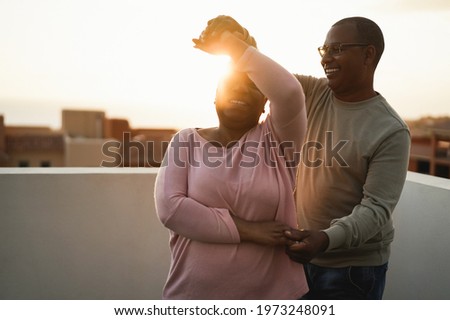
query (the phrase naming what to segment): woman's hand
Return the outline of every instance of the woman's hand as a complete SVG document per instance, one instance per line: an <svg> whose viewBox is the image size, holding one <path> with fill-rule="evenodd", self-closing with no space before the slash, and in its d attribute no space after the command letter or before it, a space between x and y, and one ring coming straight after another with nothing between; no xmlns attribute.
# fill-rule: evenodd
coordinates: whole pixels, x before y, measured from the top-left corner
<svg viewBox="0 0 450 320"><path fill-rule="evenodd" d="M276 221L249 221L241 219L235 216L232 216L234 221L236 225L242 242L247 241L259 244L266 245L274 246L279 245L286 245L288 241L286 235L285 237L285 232L293 229L283 223Z"/></svg>
<svg viewBox="0 0 450 320"><path fill-rule="evenodd" d="M229 16L219 15L219 16L208 21L207 27L204 29L199 38L191 40L195 43L194 47L211 54L227 54L232 55L233 46L236 42L233 38L243 41L246 45L256 47L256 42L253 37L250 36L247 30L241 26L238 22Z"/></svg>
<svg viewBox="0 0 450 320"><path fill-rule="evenodd" d="M198 39L193 39L194 43L201 41L205 41L213 39L215 37L220 36L223 32L228 31L234 34L239 38L245 42L250 46L257 47L255 39L249 34L248 30L240 25L236 20L229 16L224 15L220 15L208 21L207 26L203 31Z"/></svg>
<svg viewBox="0 0 450 320"><path fill-rule="evenodd" d="M195 42L194 48L199 49L205 52L212 54L218 55L222 54L226 54L230 55L231 48L229 44L230 39L234 41L240 38L238 33L232 33L227 30L220 32L213 32L207 37L200 36L200 39L193 39L194 44Z"/></svg>

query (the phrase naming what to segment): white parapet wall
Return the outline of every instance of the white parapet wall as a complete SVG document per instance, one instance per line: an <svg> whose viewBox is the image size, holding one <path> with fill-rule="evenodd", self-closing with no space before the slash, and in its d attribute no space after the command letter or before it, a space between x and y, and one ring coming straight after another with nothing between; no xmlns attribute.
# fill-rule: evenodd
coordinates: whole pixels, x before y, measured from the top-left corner
<svg viewBox="0 0 450 320"><path fill-rule="evenodd" d="M0 172L0 299L160 299L169 266L168 233L158 220L154 209L153 190L157 169L151 168L95 168L46 168L12 169L2 168Z"/></svg>
<svg viewBox="0 0 450 320"><path fill-rule="evenodd" d="M56 299L155 300L160 299L170 262L168 243L168 231L162 226L155 213L153 194L156 168L0 168L0 299ZM409 172L404 191L394 214L396 236L393 246L384 299L450 299L450 235L450 180L433 177Z"/></svg>
<svg viewBox="0 0 450 320"><path fill-rule="evenodd" d="M408 172L407 180L399 202L394 212L395 238L393 242L384 298L389 299L450 300L450 247L450 179L446 179L412 172Z"/></svg>

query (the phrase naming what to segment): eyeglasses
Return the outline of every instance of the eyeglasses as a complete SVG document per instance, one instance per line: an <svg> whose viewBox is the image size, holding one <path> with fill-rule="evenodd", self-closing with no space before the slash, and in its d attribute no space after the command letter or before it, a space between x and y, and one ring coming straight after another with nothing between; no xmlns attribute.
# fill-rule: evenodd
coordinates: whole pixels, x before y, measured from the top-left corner
<svg viewBox="0 0 450 320"><path fill-rule="evenodd" d="M329 45L324 45L318 48L319 53L322 58L327 54L334 56L339 54L342 53L344 47L360 47L367 46L370 44L360 43L334 43Z"/></svg>

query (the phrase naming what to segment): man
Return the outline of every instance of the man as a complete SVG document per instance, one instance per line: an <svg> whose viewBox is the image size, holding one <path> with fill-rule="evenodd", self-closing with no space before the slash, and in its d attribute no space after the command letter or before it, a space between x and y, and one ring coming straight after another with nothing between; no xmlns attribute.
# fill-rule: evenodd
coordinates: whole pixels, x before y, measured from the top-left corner
<svg viewBox="0 0 450 320"><path fill-rule="evenodd" d="M324 44L319 49L326 78L320 79L308 76L296 75L305 92L308 117L308 130L302 154L302 162L298 168L296 198L299 229L285 233L293 242L285 250L292 260L304 263L310 290L304 299L382 299L391 243L394 237L392 214L400 196L406 176L409 157L410 137L407 126L383 97L373 89L374 74L384 48L384 40L380 28L371 20L360 17L351 17L339 21L332 26L327 35Z"/></svg>

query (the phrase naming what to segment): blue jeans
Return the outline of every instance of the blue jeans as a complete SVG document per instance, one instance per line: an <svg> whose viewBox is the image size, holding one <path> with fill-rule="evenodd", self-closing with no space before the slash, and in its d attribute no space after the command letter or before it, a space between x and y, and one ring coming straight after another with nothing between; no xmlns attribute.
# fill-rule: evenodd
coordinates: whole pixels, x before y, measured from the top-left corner
<svg viewBox="0 0 450 320"><path fill-rule="evenodd" d="M388 268L387 263L383 265L372 267L357 267L353 266L340 268L330 268L309 264L304 265L306 275L310 291L300 299L313 300L359 300L363 299L372 300L378 300L382 299L385 285L386 273Z"/></svg>

